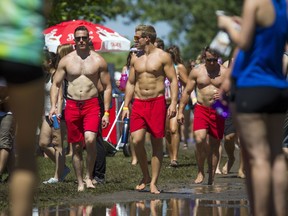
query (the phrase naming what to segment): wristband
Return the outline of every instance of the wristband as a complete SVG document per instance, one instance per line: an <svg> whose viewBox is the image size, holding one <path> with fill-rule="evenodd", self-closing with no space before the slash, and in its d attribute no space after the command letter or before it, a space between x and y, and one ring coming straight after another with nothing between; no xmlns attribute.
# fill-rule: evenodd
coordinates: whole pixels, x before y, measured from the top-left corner
<svg viewBox="0 0 288 216"><path fill-rule="evenodd" d="M124 110L128 110L130 109L126 106L125 106L121 109Z"/></svg>
<svg viewBox="0 0 288 216"><path fill-rule="evenodd" d="M107 109L104 113L105 116L110 116L109 110L108 112Z"/></svg>

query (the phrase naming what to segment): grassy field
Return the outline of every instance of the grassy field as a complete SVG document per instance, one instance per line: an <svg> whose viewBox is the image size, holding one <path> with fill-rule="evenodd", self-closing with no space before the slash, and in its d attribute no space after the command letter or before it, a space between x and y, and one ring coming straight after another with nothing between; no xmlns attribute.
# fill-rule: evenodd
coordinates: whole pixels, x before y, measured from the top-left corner
<svg viewBox="0 0 288 216"><path fill-rule="evenodd" d="M131 157L125 157L122 152L118 151L114 157L107 157L106 178L106 184L102 185L97 185L95 190L86 190L82 193L77 192L77 185L75 182L76 178L72 166L71 157L66 157L66 164L71 168L71 173L66 177L65 182L51 185L45 185L40 182L49 179L54 174L54 163L47 159L42 157L37 157L39 168L39 185L37 194L35 196L35 205L40 206L38 207L60 204L70 199L73 199L83 197L88 193L96 196L100 194L111 193L118 191L132 190L142 177L139 165L133 167L130 163ZM164 158L161 172L158 184L161 189L161 185L190 182L195 178L197 169L193 149L184 150L180 149L179 158L179 168L169 168L169 158ZM7 202L8 192L8 184L0 184L0 205L1 209L6 208L8 204ZM148 156L150 162L151 152L150 144L147 144Z"/></svg>

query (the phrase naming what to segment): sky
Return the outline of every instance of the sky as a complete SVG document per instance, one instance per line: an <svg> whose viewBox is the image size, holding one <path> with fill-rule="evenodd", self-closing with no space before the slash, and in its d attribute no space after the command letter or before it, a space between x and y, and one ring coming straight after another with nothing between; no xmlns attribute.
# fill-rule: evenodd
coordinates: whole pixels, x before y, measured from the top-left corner
<svg viewBox="0 0 288 216"><path fill-rule="evenodd" d="M157 35L157 37L159 37L164 40L165 43L166 41L167 35L170 31L170 28L168 24L164 22L159 22L155 24L148 23L148 22L143 23L136 21L138 22L132 22L131 24L127 25L125 21L126 21L124 17L118 16L115 21L113 20L105 22L104 25L105 26L114 30L123 36L130 40L132 40L134 35L135 27L140 24L149 24L153 25L156 31Z"/></svg>

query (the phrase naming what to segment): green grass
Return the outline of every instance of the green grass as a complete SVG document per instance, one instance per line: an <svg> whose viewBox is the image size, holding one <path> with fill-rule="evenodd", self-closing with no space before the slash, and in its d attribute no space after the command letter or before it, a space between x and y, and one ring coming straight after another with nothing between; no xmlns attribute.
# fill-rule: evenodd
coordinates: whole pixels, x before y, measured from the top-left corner
<svg viewBox="0 0 288 216"><path fill-rule="evenodd" d="M66 157L66 164L71 168L71 173L66 177L65 182L51 185L45 185L41 183L54 175L54 164L49 159L41 157L37 157L39 170L39 185L37 193L35 196L35 205L40 207L52 205L59 205L65 203L70 199L84 197L88 193L96 196L100 194L117 192L118 191L133 190L142 177L139 165L133 167L130 163L131 157L125 157L122 152L117 152L114 157L107 157L106 176L106 184L97 186L95 190L87 190L83 193L77 193L77 185L75 182L76 179L72 165L71 157ZM169 158L164 158L162 167L158 183L159 187L169 184L191 182L195 177L197 169L193 149L189 149L187 150L180 150L179 155L179 168L168 168L169 162L170 162ZM0 184L0 208L2 209L7 207L8 188L8 184ZM146 147L148 153L149 163L151 156L151 148L149 143ZM150 164L148 168L151 168Z"/></svg>

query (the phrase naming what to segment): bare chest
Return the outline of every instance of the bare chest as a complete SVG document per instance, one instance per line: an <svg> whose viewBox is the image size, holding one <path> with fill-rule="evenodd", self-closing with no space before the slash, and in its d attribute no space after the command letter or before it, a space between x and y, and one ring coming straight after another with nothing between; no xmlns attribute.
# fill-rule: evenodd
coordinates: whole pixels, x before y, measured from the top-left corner
<svg viewBox="0 0 288 216"><path fill-rule="evenodd" d="M90 58L83 59L77 58L75 58L71 63L66 66L67 77L68 76L73 77L77 77L83 75L90 77L97 76L98 74L99 69L99 65L96 64L98 63L92 60L94 59Z"/></svg>
<svg viewBox="0 0 288 216"><path fill-rule="evenodd" d="M206 74L204 76L204 74L202 75L197 77L197 87L200 89L204 88L211 85L217 88L221 88L220 87L223 80L222 76L220 75L215 77L211 77Z"/></svg>
<svg viewBox="0 0 288 216"><path fill-rule="evenodd" d="M163 66L162 65L161 61L150 56L146 57L147 56L144 56L140 58L135 62L135 66L134 64L136 74L140 75L138 74L146 73L150 74L154 76L159 76L164 74Z"/></svg>

